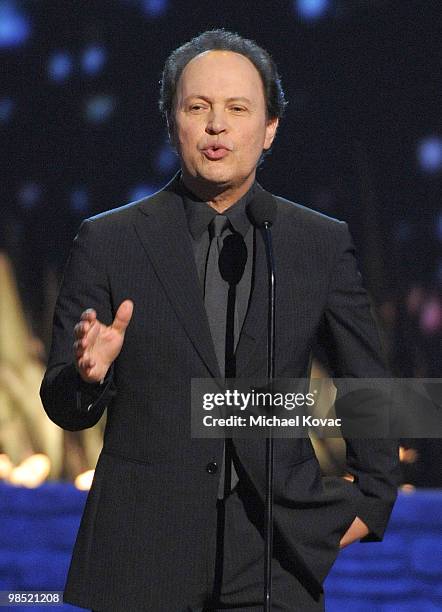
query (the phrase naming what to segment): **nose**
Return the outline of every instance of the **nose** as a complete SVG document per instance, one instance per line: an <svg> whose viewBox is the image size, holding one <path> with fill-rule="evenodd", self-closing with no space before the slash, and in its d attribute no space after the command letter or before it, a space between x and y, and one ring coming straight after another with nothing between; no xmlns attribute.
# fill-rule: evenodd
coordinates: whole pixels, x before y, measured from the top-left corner
<svg viewBox="0 0 442 612"><path fill-rule="evenodd" d="M216 135L226 131L227 129L227 124L224 112L222 109L212 108L209 115L205 131L211 135Z"/></svg>

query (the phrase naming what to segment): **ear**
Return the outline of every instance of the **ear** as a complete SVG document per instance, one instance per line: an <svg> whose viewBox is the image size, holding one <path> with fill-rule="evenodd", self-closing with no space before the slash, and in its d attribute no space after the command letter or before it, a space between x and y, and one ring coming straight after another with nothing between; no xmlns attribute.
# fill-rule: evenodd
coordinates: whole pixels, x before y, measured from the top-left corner
<svg viewBox="0 0 442 612"><path fill-rule="evenodd" d="M276 133L279 123L279 119L276 117L267 120L266 130L264 144L263 149L268 150L271 146L276 135Z"/></svg>

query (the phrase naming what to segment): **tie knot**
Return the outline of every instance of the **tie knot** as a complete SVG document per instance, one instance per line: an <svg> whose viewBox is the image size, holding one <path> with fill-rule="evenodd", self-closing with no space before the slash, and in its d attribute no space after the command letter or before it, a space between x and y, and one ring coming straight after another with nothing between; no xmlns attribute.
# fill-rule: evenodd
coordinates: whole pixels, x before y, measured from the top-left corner
<svg viewBox="0 0 442 612"><path fill-rule="evenodd" d="M217 214L213 219L211 223L211 226L214 238L219 238L227 227L229 222L227 216Z"/></svg>

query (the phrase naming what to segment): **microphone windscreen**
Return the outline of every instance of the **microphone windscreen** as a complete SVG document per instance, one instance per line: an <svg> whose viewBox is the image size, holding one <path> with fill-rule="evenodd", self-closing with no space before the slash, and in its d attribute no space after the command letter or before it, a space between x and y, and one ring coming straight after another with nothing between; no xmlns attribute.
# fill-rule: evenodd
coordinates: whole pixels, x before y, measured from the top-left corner
<svg viewBox="0 0 442 612"><path fill-rule="evenodd" d="M247 259L247 249L242 234L234 233L224 237L223 246L219 258L219 267L220 273L224 281L231 285L237 285L240 281L243 275Z"/></svg>
<svg viewBox="0 0 442 612"><path fill-rule="evenodd" d="M247 209L247 213L253 225L259 228L263 227L266 222L271 226L274 222L276 215L277 205L272 195L264 191L258 193L248 205Z"/></svg>

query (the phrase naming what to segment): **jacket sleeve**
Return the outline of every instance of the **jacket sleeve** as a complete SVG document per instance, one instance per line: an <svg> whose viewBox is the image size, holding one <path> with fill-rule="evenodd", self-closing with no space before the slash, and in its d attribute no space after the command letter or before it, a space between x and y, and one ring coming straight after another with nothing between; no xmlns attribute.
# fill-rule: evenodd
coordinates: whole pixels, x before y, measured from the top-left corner
<svg viewBox="0 0 442 612"><path fill-rule="evenodd" d="M355 250L347 225L341 221L338 227L338 252L328 292L328 298L319 336L319 341L326 354L329 367L337 390L336 407L338 412L339 398L346 391L340 383L341 378L384 378L389 375L383 357L379 335L367 294L363 287L355 256ZM380 438L358 439L345 437L347 470L355 477L354 483L362 495L357 496L357 514L369 527L370 533L360 541L378 541L382 540L397 494L397 489L400 479L398 441ZM375 412L379 413L380 406L375 406Z"/></svg>
<svg viewBox="0 0 442 612"><path fill-rule="evenodd" d="M116 391L113 379L113 372L111 367L103 383L91 384L84 382L80 377L75 367L73 355L74 327L85 309L92 308L96 310L98 319L105 324L110 324L113 320L109 287L104 267L99 256L102 246L91 221L84 221L75 240L64 272L61 286L54 312L52 341L47 369L42 383L40 393L44 407L50 419L64 429L75 431L91 427L97 423Z"/></svg>

